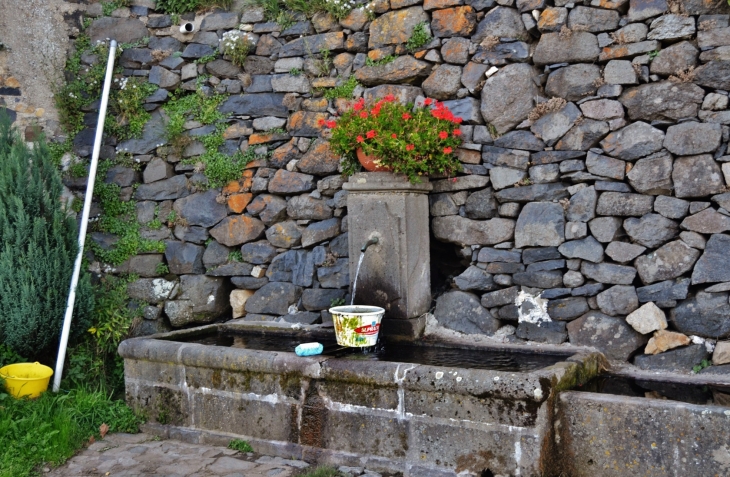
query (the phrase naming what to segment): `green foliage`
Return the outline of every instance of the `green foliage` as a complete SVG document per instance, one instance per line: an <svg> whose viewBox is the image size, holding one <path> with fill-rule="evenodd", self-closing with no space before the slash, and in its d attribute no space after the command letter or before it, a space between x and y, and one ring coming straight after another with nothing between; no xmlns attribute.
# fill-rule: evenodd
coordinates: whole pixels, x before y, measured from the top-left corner
<svg viewBox="0 0 730 477"><path fill-rule="evenodd" d="M251 44L248 33L237 30L232 30L223 34L221 41L221 45L223 54L229 57L231 62L236 66L243 67L250 50Z"/></svg>
<svg viewBox="0 0 730 477"><path fill-rule="evenodd" d="M0 368L9 364L27 362L27 360L23 357L11 349L8 345L4 344L0 344Z"/></svg>
<svg viewBox="0 0 730 477"><path fill-rule="evenodd" d="M282 4L280 0L248 0L246 5L260 7L263 9L264 15L266 21L276 21L278 17L282 10Z"/></svg>
<svg viewBox="0 0 730 477"><path fill-rule="evenodd" d="M354 7L354 2L349 2L345 0L249 0L247 5L262 7L267 21L276 21L284 30L295 22L295 18L294 14L302 14L310 19L315 13L327 13L335 19L340 20L348 16ZM370 14L371 9L364 7Z"/></svg>
<svg viewBox="0 0 730 477"><path fill-rule="evenodd" d="M62 158L67 152L71 152L73 147L73 142L71 138L69 138L63 142L52 142L47 144L49 151L50 156L53 163L56 167L60 167Z"/></svg>
<svg viewBox="0 0 730 477"><path fill-rule="evenodd" d="M172 14L182 14L210 8L217 7L226 9L230 9L233 0L157 0L156 5L156 10Z"/></svg>
<svg viewBox="0 0 730 477"><path fill-rule="evenodd" d="M388 64L393 62L399 57L396 55L388 55L376 61L369 58L366 59L366 66L372 67L375 66L380 66Z"/></svg>
<svg viewBox="0 0 730 477"><path fill-rule="evenodd" d="M331 300L330 307L333 307L345 305L345 299L343 298L334 298Z"/></svg>
<svg viewBox="0 0 730 477"><path fill-rule="evenodd" d="M211 124L219 121L225 118L223 114L219 112L217 108L227 98L223 95L216 95L208 96L200 90L193 93L180 96L173 96L166 104L163 108L169 116L169 120L166 126L166 135L169 142L174 146L180 149L189 143L189 138L183 135L185 131L184 124L189 119L194 119L205 125Z"/></svg>
<svg viewBox="0 0 730 477"><path fill-rule="evenodd" d="M692 368L693 373L698 373L704 369L711 366L711 361L703 359L700 363Z"/></svg>
<svg viewBox="0 0 730 477"><path fill-rule="evenodd" d="M296 19L294 15L291 11L287 10L281 10L277 16L275 20L277 24L279 24L282 30L286 30L292 26L296 23Z"/></svg>
<svg viewBox="0 0 730 477"><path fill-rule="evenodd" d="M228 257L228 261L237 262L243 262L242 252L239 250L235 250L231 252L230 252Z"/></svg>
<svg viewBox="0 0 730 477"><path fill-rule="evenodd" d="M163 263L159 263L156 267L155 272L159 275L165 275L169 274L169 268L167 264Z"/></svg>
<svg viewBox="0 0 730 477"><path fill-rule="evenodd" d="M417 50L421 48L427 44L433 39L429 31L428 24L427 22L421 22L415 26L413 31L410 37L406 43L406 47L408 51L412 52Z"/></svg>
<svg viewBox="0 0 730 477"><path fill-rule="evenodd" d="M228 448L242 452L246 453L254 451L250 444L246 440L235 439L230 441Z"/></svg>
<svg viewBox="0 0 730 477"><path fill-rule="evenodd" d="M321 57L315 61L315 67L317 70L319 76L325 76L329 75L333 65L332 55L330 49L321 49L320 52Z"/></svg>
<svg viewBox="0 0 730 477"><path fill-rule="evenodd" d="M299 475L298 477L343 477L344 474L340 473L339 471L332 467L326 466L318 467L314 469Z"/></svg>
<svg viewBox="0 0 730 477"><path fill-rule="evenodd" d="M87 239L88 246L94 253L99 261L117 266L135 254L148 252L165 252L165 243L142 238L140 234L140 225L136 219L136 210L135 203L131 201L124 202L120 199L121 187L113 183L106 183L104 179L107 171L114 165L110 160L100 161L97 171L97 178L94 189L94 194L103 212L99 220L93 224L94 231L104 232L118 236L118 241L111 247L104 249L92 240Z"/></svg>
<svg viewBox="0 0 730 477"><path fill-rule="evenodd" d="M88 174L86 163L80 160L73 163L68 169L68 173L71 177L75 178L79 178L86 177Z"/></svg>
<svg viewBox="0 0 730 477"><path fill-rule="evenodd" d="M213 53L213 54L203 56L195 60L194 63L199 64L206 64L213 61L217 58L217 53Z"/></svg>
<svg viewBox="0 0 730 477"><path fill-rule="evenodd" d="M31 150L11 126L8 118L3 114L0 118L0 245L0 337L0 341L15 352L34 360L49 362L45 358L54 351L65 312L68 288L78 247L76 221L68 215L58 199L62 192L61 178L44 140L38 141ZM87 326L93 306L93 296L88 275L84 273L79 280L72 333L74 338Z"/></svg>
<svg viewBox="0 0 730 477"><path fill-rule="evenodd" d="M347 80L338 86L324 90L324 97L329 100L333 100L337 98L343 98L352 99L354 91L359 85L359 83L354 76L350 76Z"/></svg>
<svg viewBox="0 0 730 477"><path fill-rule="evenodd" d="M298 68L292 68L289 72L290 75L293 76L299 76L302 74L302 70Z"/></svg>
<svg viewBox="0 0 730 477"><path fill-rule="evenodd" d="M222 127L216 133L198 138L202 142L206 149L205 153L198 157L187 161L189 163L202 165L201 169L205 174L208 179L208 186L212 188L217 188L222 187L232 181L240 178L247 164L252 161L266 156L256 155L254 148L250 148L244 153L237 151L232 155L227 155L218 150L224 143Z"/></svg>
<svg viewBox="0 0 730 477"><path fill-rule="evenodd" d="M659 56L660 52L659 50L654 50L648 53L648 55L650 60L652 60ZM729 1L730 3L730 0L728 0Z"/></svg>
<svg viewBox="0 0 730 477"><path fill-rule="evenodd" d="M84 389L76 389L67 394L45 393L35 400L7 398L7 394L0 394L0 440L3 444L0 448L0 477L19 477L39 475L36 469L42 465L58 466L62 464L77 451L90 436L99 437L99 429L102 424L107 424L110 432L127 432L136 433L142 420L137 416L121 401L113 401L106 393Z"/></svg>
<svg viewBox="0 0 730 477"><path fill-rule="evenodd" d="M102 12L104 16L109 16L116 10L120 8L127 7L130 5L130 0L114 0L107 2L102 2Z"/></svg>
<svg viewBox="0 0 730 477"><path fill-rule="evenodd" d="M88 36L80 35L75 44L75 51L66 62L66 77L74 78L59 88L54 97L61 124L71 137L84 128L84 109L100 98L105 75L106 61L109 51L105 43L91 44ZM140 136L145 124L150 119L150 114L144 110L143 106L145 98L156 91L157 87L140 78L135 77L129 78L124 77L115 79L110 93L108 118L105 124L105 131L121 140ZM98 57L97 61L91 66L82 65L81 58L84 54ZM144 40L138 44L120 46L116 54L120 56L124 47L133 47L145 44ZM106 5L117 4L128 0L116 0ZM115 73L120 74L123 68L116 66ZM58 146L54 151L54 157L62 149ZM66 147L70 150L70 144Z"/></svg>
<svg viewBox="0 0 730 477"><path fill-rule="evenodd" d="M357 102L336 121L326 121L325 125L333 130L330 142L332 151L348 158L346 168L348 172L354 170L353 159L359 148L367 155L376 157L376 164L398 173L406 174L411 182L419 182L419 176L441 174L451 175L462 169L461 165L454 152L461 142L459 125L463 120L455 116L443 103L427 98L422 106L414 108L412 104L405 105L395 100L394 95L389 95L374 104L367 106L362 98Z"/></svg>

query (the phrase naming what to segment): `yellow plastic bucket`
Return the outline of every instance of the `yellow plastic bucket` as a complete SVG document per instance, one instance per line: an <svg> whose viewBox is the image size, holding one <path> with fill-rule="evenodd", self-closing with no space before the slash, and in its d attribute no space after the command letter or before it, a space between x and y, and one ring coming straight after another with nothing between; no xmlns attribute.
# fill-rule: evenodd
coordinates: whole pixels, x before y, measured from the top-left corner
<svg viewBox="0 0 730 477"><path fill-rule="evenodd" d="M36 362L34 363L20 363L8 365L0 368L0 377L4 382L7 392L15 398L27 397L32 398L36 398L46 391L50 378L53 374L53 370L49 367Z"/></svg>
<svg viewBox="0 0 730 477"><path fill-rule="evenodd" d="M356 305L354 306L339 306L328 309L333 319L337 343L341 346L352 347L367 347L376 345L381 321L385 311L382 307Z"/></svg>

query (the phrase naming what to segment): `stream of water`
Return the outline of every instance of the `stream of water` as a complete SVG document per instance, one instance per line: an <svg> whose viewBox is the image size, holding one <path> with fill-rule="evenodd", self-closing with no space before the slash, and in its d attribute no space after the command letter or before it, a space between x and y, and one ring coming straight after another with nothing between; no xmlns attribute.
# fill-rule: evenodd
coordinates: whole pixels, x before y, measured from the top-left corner
<svg viewBox="0 0 730 477"><path fill-rule="evenodd" d="M354 304L356 292L356 288L358 277L363 260L364 260L365 252L363 251L360 256L359 259L354 280L353 283L353 287L351 301L350 307L351 306L355 305Z"/></svg>

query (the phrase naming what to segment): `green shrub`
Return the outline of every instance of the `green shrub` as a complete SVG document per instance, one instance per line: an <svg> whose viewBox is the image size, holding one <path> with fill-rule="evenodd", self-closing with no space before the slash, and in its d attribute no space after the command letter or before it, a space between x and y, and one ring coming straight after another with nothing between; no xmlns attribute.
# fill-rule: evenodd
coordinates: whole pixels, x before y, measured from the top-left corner
<svg viewBox="0 0 730 477"><path fill-rule="evenodd" d="M240 452L253 452L253 448L251 446L246 440L235 439L229 442L228 448L236 450Z"/></svg>
<svg viewBox="0 0 730 477"><path fill-rule="evenodd" d="M30 149L12 128L8 117L0 117L0 245L0 341L17 353L24 355L29 359L50 362L47 357L55 351L66 307L68 289L78 248L76 221L64 209L60 201L62 186L60 175L52 161L48 147L43 139ZM73 337L87 328L93 306L93 295L88 275L84 273L79 280L74 317Z"/></svg>

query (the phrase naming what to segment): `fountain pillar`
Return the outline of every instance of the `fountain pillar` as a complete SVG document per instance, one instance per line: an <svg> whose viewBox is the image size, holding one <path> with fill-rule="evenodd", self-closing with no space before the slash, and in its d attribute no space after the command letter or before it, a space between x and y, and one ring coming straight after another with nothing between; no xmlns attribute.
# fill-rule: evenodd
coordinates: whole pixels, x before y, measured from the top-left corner
<svg viewBox="0 0 730 477"><path fill-rule="evenodd" d="M385 172L355 173L343 187L347 192L350 275L351 289L363 245L375 236L379 241L368 247L359 274L355 299L355 304L380 306L386 310L382 331L390 335L414 338L421 334L425 321L420 317L428 311L431 304L429 233L429 210L428 193L433 187L425 177L421 183L412 184L403 176Z"/></svg>

